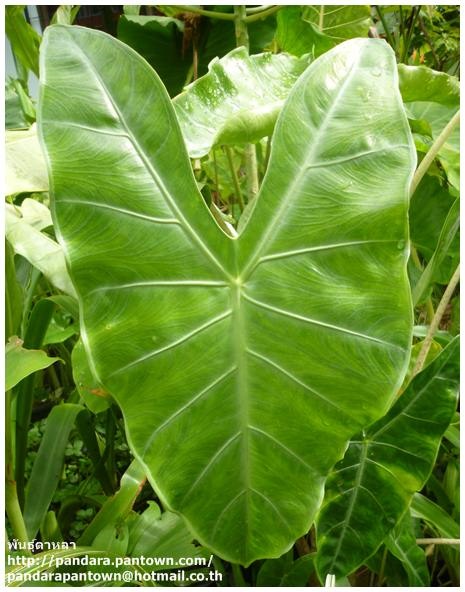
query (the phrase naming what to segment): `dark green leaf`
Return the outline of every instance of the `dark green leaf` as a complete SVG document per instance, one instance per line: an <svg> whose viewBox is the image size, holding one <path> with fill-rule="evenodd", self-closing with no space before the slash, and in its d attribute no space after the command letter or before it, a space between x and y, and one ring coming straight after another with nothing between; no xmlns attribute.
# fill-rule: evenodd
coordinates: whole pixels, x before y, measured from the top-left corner
<svg viewBox="0 0 465 592"><path fill-rule="evenodd" d="M423 549L416 544L416 538L413 529L412 519L408 511L397 526L389 535L386 540L386 545L390 552L401 561L402 565L408 576L409 586L430 586L430 581L429 572L425 554Z"/></svg>
<svg viewBox="0 0 465 592"><path fill-rule="evenodd" d="M276 36L277 42L280 48L295 55L300 56L306 53L310 53L316 57L343 41L355 37L366 37L371 23L369 5L315 5L302 7L296 6L285 7L278 12L277 18L278 26Z"/></svg>
<svg viewBox="0 0 465 592"><path fill-rule="evenodd" d="M411 511L413 516L424 519L440 536L446 538L456 539L460 538L460 525L455 521L439 506L420 493L416 493L413 497L411 505Z"/></svg>
<svg viewBox="0 0 465 592"><path fill-rule="evenodd" d="M434 464L442 436L450 422L456 408L458 389L459 343L456 337L425 370L416 376L385 417L369 427L359 439L351 442L343 460L337 464L327 483L326 499L318 518L318 545L317 568L321 579L325 574L348 575L373 554L407 509L414 493L420 490L428 478Z"/></svg>
<svg viewBox="0 0 465 592"><path fill-rule="evenodd" d="M45 430L32 470L26 489L26 498L24 512L24 519L30 539L34 539L47 512L60 479L63 467L65 449L77 415L83 409L81 405L63 404L53 408L48 417Z"/></svg>
<svg viewBox="0 0 465 592"><path fill-rule="evenodd" d="M449 268L455 269L459 260L459 244L456 239L459 228L460 203L458 197L450 208L444 221L436 246L435 250L412 292L413 305L415 305L421 302L425 297L432 282L443 280L441 273L444 261L449 264L446 268L449 272L448 279L443 282L447 284L453 272Z"/></svg>
<svg viewBox="0 0 465 592"><path fill-rule="evenodd" d="M152 16L136 16L124 14L120 17L118 28L118 38L125 43L133 48L149 62L163 82L170 95L175 96L181 91L186 81L192 62L191 54L183 55L183 37L184 23L180 20L168 17Z"/></svg>

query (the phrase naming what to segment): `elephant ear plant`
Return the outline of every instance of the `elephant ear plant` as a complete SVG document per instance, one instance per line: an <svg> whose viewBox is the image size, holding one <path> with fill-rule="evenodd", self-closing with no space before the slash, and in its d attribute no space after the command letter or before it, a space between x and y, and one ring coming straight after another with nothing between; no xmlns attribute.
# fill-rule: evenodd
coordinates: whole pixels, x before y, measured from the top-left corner
<svg viewBox="0 0 465 592"><path fill-rule="evenodd" d="M77 27L53 26L45 33L41 57L40 133L49 167L55 224L80 304L82 337L93 374L122 408L130 447L165 506L181 514L197 539L221 557L244 566L259 558L279 556L310 528L321 505L326 477L344 453L350 438L387 412L405 376L411 340L412 310L406 268L408 253L408 190L417 159L399 93L394 53L383 40L354 39L341 44L312 63L299 79L285 103L275 128L269 165L257 199L249 205L248 220L237 237L227 236L216 223L197 188L172 103L157 75L133 50L103 33Z"/></svg>

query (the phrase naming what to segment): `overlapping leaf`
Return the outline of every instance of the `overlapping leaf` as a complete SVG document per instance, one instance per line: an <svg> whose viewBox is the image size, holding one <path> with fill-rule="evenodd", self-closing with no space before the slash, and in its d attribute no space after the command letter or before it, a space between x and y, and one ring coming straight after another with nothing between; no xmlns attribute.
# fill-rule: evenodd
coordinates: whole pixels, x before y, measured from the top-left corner
<svg viewBox="0 0 465 592"><path fill-rule="evenodd" d="M418 135L419 140L424 144L426 150L433 140L437 138L459 108L460 104L459 85L457 78L441 72L437 72L425 67L415 67L399 66L401 90L407 113L412 119L427 121L432 131L432 139L426 136ZM457 125L440 151L438 157L447 175L449 181L458 191L460 188L460 160L459 156L460 142L460 129Z"/></svg>
<svg viewBox="0 0 465 592"><path fill-rule="evenodd" d="M318 535L318 550L317 565L321 579L328 573L339 575L349 574L373 554L407 509L414 493L421 489L429 476L437 454L441 437L449 424L456 408L458 387L459 340L455 338L428 367L415 378L386 416L373 425L356 440L352 440L343 460L337 464L327 483L326 502L319 515L317 523Z"/></svg>
<svg viewBox="0 0 465 592"><path fill-rule="evenodd" d="M120 404L125 418L129 443L165 506L182 514L199 541L230 561L247 564L260 557L278 557L308 529L321 502L327 472L342 455L350 435L384 414L406 370L412 323L406 267L407 193L415 162L413 146L399 96L394 56L384 41L356 40L341 45L312 64L294 87L277 121L269 167L255 208L237 240L221 232L198 192L171 102L155 74L131 49L98 31L56 26L46 32L42 62L41 130L52 172L57 226L80 297L82 333L95 376Z"/></svg>
<svg viewBox="0 0 465 592"><path fill-rule="evenodd" d="M277 25L276 39L279 46L283 50L298 56L308 53L318 56L345 40L356 37L366 37L371 23L370 14L370 7L366 5L310 5L305 7L295 6L282 7L277 16Z"/></svg>
<svg viewBox="0 0 465 592"><path fill-rule="evenodd" d="M310 62L307 58L298 59L284 54L275 55L270 53L249 56L246 49L242 47L230 52L227 56L213 61L209 66L209 73L192 84L181 94L176 97L173 102L190 157L195 158L204 156L216 145L255 142L272 133L277 118L286 98L297 79Z"/></svg>

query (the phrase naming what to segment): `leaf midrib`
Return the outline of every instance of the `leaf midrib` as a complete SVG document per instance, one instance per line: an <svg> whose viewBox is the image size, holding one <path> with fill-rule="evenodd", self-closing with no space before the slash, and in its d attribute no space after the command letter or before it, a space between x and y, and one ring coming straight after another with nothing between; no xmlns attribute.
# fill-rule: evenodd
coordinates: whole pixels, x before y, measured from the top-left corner
<svg viewBox="0 0 465 592"><path fill-rule="evenodd" d="M166 200L168 206L174 214L182 222L182 226L191 240L197 244L205 254L215 265L226 278L232 280L231 276L227 273L224 267L210 250L198 234L192 227L176 204L162 180L150 162L141 146L130 129L119 107L115 102L104 81L90 59L84 51L75 41L70 34L68 37L81 55L87 66L94 75L107 99L112 106L119 121L138 155Z"/></svg>

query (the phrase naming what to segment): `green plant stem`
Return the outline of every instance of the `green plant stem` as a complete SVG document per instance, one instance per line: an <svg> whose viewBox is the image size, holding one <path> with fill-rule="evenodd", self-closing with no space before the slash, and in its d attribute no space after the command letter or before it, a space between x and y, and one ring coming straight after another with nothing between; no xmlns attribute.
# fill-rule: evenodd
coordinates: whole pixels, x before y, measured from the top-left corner
<svg viewBox="0 0 465 592"><path fill-rule="evenodd" d="M247 583L244 579L240 566L236 564L231 564L232 568L233 575L234 581L234 585L240 587L247 587Z"/></svg>
<svg viewBox="0 0 465 592"><path fill-rule="evenodd" d="M458 285L460 273L460 265L458 265L443 295L434 315L434 317L431 323L419 354L412 373L412 377L419 373L423 367L433 340L435 334L439 327L440 322L443 316L457 285Z"/></svg>
<svg viewBox="0 0 465 592"><path fill-rule="evenodd" d="M385 547L383 553L380 568L378 579L378 587L381 587L383 583L384 579L384 575L387 558L388 551L387 547Z"/></svg>
<svg viewBox="0 0 465 592"><path fill-rule="evenodd" d="M254 144L247 144L244 150L246 170L247 185L248 201L252 201L258 193L259 188L258 171L256 151L256 148Z"/></svg>
<svg viewBox="0 0 465 592"><path fill-rule="evenodd" d="M213 157L214 169L214 174L215 180L214 178L216 193L216 199L214 200L217 204L220 203L219 179L218 174L218 165L216 155L216 151L213 147L212 153Z"/></svg>
<svg viewBox="0 0 465 592"><path fill-rule="evenodd" d="M421 262L417 252L416 248L412 242L410 242L410 252L412 260L417 268L423 273L424 268ZM426 302L426 309L427 319L430 324L434 315L434 310L431 299L430 297Z"/></svg>
<svg viewBox="0 0 465 592"><path fill-rule="evenodd" d="M30 310L33 297L39 280L42 274L37 269L33 267L31 273L31 279L25 295L23 310L23 314L21 326L21 337L25 337L28 320L28 315Z"/></svg>
<svg viewBox="0 0 465 592"><path fill-rule="evenodd" d="M267 170L271 151L271 148L272 136L270 135L267 140L265 157L263 175L265 175Z"/></svg>
<svg viewBox="0 0 465 592"><path fill-rule="evenodd" d="M182 12L196 14L219 20L224 20L233 21L235 18L234 14L228 13L216 12L209 10L205 10L194 6L184 5L178 5L177 8L181 14Z"/></svg>
<svg viewBox="0 0 465 592"><path fill-rule="evenodd" d="M249 51L249 43L248 30L247 30L245 6L243 5L234 5L234 19L236 42L236 47L244 46Z"/></svg>
<svg viewBox="0 0 465 592"><path fill-rule="evenodd" d="M379 18L380 18L387 40L390 46L394 49L395 49L395 43L393 38L387 26L384 16L380 7L381 6L375 5L375 8Z"/></svg>
<svg viewBox="0 0 465 592"><path fill-rule="evenodd" d="M249 202L257 195L259 187L256 149L253 144L247 144L244 150L248 198ZM257 20L255 17L262 17L263 13L260 15L254 15L248 19L246 17L246 7L243 5L234 5L235 22L235 26L236 42L237 46L245 46L249 51L249 40L247 28L247 22L251 22L252 19ZM243 210L242 205L240 210Z"/></svg>
<svg viewBox="0 0 465 592"><path fill-rule="evenodd" d="M236 198L240 208L242 212L244 208L244 203L241 191L238 177L234 165L233 160L232 149L228 146L224 146L225 151L230 169L234 187Z"/></svg>
<svg viewBox="0 0 465 592"><path fill-rule="evenodd" d="M260 6L255 7L251 8L247 8L246 6L246 14L249 15L258 13L267 10L273 6L274 5L262 5Z"/></svg>
<svg viewBox="0 0 465 592"><path fill-rule="evenodd" d="M262 11L255 14L249 14L251 15L245 17L245 22L249 24L258 20L266 18L271 15L273 14L282 8L282 5L274 5L267 9Z"/></svg>
<svg viewBox="0 0 465 592"><path fill-rule="evenodd" d="M14 460L13 451L11 417L11 391L7 391L5 398L5 503L6 511L14 536L20 543L28 543L28 535L17 494L16 482L14 476ZM26 553L31 554L28 550Z"/></svg>
<svg viewBox="0 0 465 592"><path fill-rule="evenodd" d="M460 539L433 538L420 538L415 540L418 545L431 545L429 544L438 545L460 545Z"/></svg>
<svg viewBox="0 0 465 592"><path fill-rule="evenodd" d="M410 194L412 197L421 180L431 165L442 147L449 137L453 130L460 120L460 110L458 110L451 119L434 142L415 172L410 189Z"/></svg>

